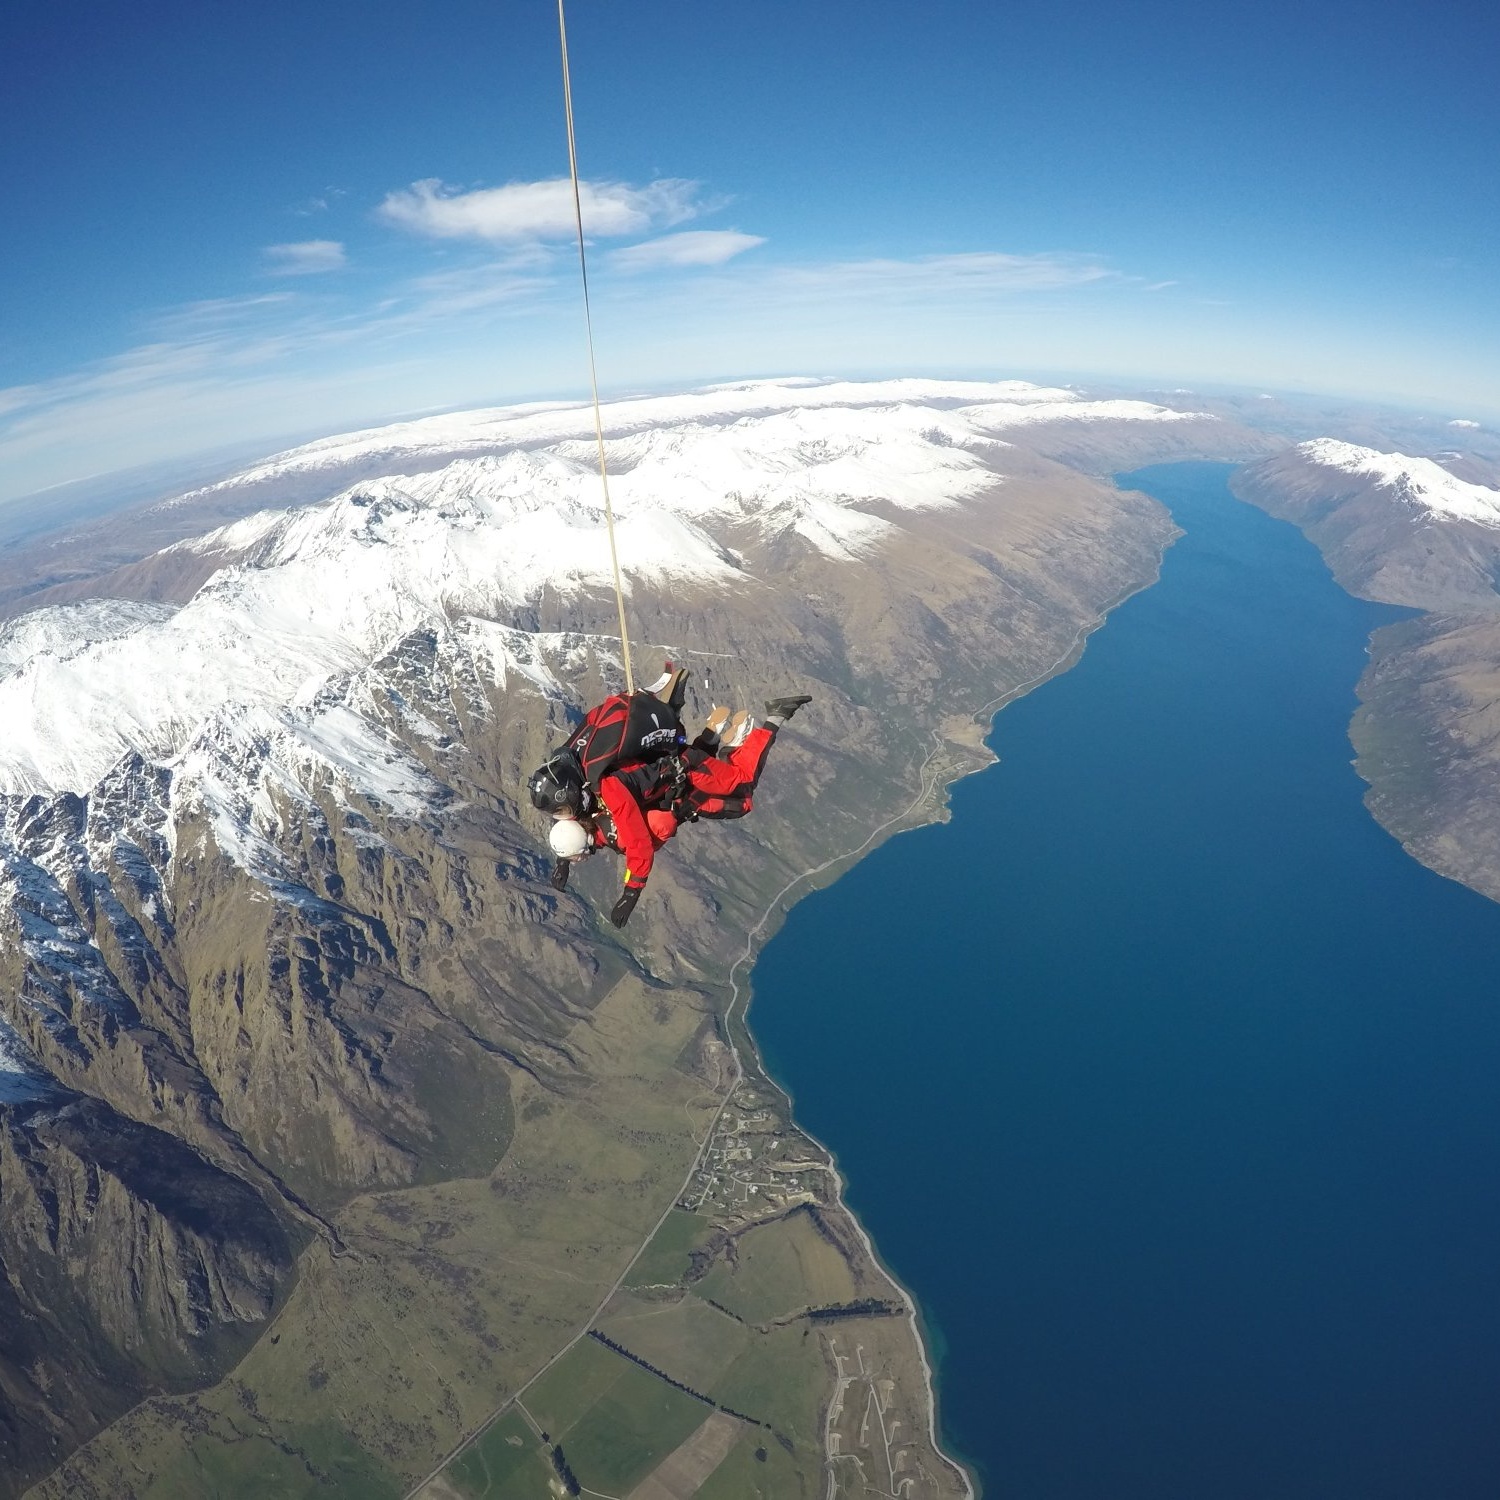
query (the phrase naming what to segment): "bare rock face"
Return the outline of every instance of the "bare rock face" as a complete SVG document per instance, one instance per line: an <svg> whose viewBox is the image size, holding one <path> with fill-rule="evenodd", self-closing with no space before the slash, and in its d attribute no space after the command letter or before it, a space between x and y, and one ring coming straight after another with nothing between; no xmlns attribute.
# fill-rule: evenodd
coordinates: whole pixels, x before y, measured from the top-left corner
<svg viewBox="0 0 1500 1500"><path fill-rule="evenodd" d="M593 996L601 973L580 902L560 914L515 813L456 803L455 790L432 778L420 817L397 819L374 799L361 807L322 765L295 780L260 733L227 733L206 746L197 774L127 755L91 793L11 799L0 822L0 1041L23 1070L0 1075L0 1251L14 1314L0 1322L0 1429L8 1494L143 1396L214 1379L267 1320L290 1281L293 1242L335 1236L327 1217L355 1192L441 1180L489 1168L505 1148L511 1066L550 1080L569 1074L559 1036ZM472 682L456 682L431 632L406 639L375 669L387 704L420 672L422 692L446 704L444 745L413 735L425 755L470 764L463 791L493 805L484 759L515 789L514 765L541 754L551 708L537 697L511 736L497 735L493 702ZM464 752L458 737L479 703L487 719L477 755ZM205 787L243 800L243 815L204 802ZM250 829L252 801L275 825L269 838Z"/></svg>
<svg viewBox="0 0 1500 1500"><path fill-rule="evenodd" d="M631 599L640 672L669 655L694 669L693 718L715 702L749 706L793 688L815 702L778 740L751 819L683 830L666 850L624 935L602 921L621 879L613 855L586 860L565 894L549 887L541 821L524 802L524 779L590 703L619 685L614 600L596 574L513 576L538 532L584 547L588 450L542 440L476 461L431 454L311 510L264 516L199 547L130 563L134 606L84 604L16 624L58 636L26 654L12 632L18 703L57 705L19 720L0 809L0 1129L0 1494L18 1490L139 1399L219 1376L289 1292L295 1245L344 1253L333 1219L358 1195L487 1175L507 1153L515 1085L575 1109L602 1080L569 1038L625 973L659 986L721 987L751 928L797 874L844 855L912 801L914 772L947 726L1064 666L1113 603L1151 580L1172 525L1156 503L1076 472L954 410L963 390L920 411L869 396L843 430L773 409L777 445L740 487L703 497L703 463L683 446L709 440L738 455L761 429L613 417L612 459L653 504L652 464L680 481L684 509L642 528ZM377 464L368 445L287 469L302 488ZM90 719L74 683L117 705ZM743 403L753 415L784 399L755 391ZM251 684L239 697L217 693L230 671ZM245 481L263 500L274 473ZM969 742L954 764L983 761Z"/></svg>

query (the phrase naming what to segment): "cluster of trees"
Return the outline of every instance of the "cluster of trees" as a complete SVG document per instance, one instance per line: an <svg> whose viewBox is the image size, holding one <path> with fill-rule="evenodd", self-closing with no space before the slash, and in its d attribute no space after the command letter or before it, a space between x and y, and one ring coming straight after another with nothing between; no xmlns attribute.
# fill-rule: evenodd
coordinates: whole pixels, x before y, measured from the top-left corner
<svg viewBox="0 0 1500 1500"><path fill-rule="evenodd" d="M864 1298L844 1303L808 1309L806 1316L812 1321L828 1321L862 1316L875 1317L900 1316L905 1311L901 1303L875 1298Z"/></svg>
<svg viewBox="0 0 1500 1500"><path fill-rule="evenodd" d="M553 1466L568 1496L578 1496L581 1492L581 1485L572 1471L564 1454L563 1447L559 1444L552 1448L551 1455Z"/></svg>

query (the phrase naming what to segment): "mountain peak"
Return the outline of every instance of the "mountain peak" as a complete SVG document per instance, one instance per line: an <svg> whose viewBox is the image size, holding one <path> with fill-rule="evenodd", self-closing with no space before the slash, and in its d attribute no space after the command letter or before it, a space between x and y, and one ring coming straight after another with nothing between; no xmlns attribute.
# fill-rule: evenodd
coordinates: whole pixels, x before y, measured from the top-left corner
<svg viewBox="0 0 1500 1500"><path fill-rule="evenodd" d="M1439 520L1461 520L1500 528L1500 491L1459 479L1430 458L1377 450L1325 437L1300 444L1295 451L1313 465L1374 482L1406 506Z"/></svg>

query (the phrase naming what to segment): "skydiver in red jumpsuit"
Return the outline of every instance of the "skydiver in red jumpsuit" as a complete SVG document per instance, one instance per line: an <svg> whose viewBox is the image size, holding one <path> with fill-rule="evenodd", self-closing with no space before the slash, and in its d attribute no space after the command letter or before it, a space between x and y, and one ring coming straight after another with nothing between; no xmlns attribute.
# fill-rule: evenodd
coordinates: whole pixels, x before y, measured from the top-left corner
<svg viewBox="0 0 1500 1500"><path fill-rule="evenodd" d="M781 726L810 700L810 695L791 695L767 701L764 725L752 728L724 755L717 754L723 713L711 717L709 726L697 739L655 759L632 759L613 766L599 778L595 797L576 763L563 756L552 759L531 778L532 802L561 822L573 822L577 830L555 828L552 844L559 857L550 877L555 888L566 889L571 861L604 846L615 848L625 859L624 889L609 915L615 926L624 927L650 874L656 854L683 821L741 817L752 811L754 794L769 751Z"/></svg>

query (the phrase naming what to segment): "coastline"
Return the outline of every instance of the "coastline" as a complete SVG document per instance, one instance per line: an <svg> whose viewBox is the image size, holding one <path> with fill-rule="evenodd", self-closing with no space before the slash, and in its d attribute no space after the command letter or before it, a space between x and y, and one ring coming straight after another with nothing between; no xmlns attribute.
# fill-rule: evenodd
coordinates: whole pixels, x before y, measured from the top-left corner
<svg viewBox="0 0 1500 1500"><path fill-rule="evenodd" d="M1367 640L1367 665L1356 686L1358 705L1347 726L1357 772L1367 785L1365 804L1371 816L1417 862L1491 900L1500 901L1500 826L1489 791L1497 762L1496 739L1479 729L1495 700L1489 672L1500 636L1495 592L1482 582L1455 585L1447 573L1425 571L1400 538L1384 542L1374 564L1362 561L1349 540L1310 514L1305 498L1265 476L1252 483L1242 470L1234 476L1229 491L1238 501L1295 527L1318 551L1338 587L1351 598L1405 612L1406 616L1373 627Z"/></svg>
<svg viewBox="0 0 1500 1500"><path fill-rule="evenodd" d="M730 997L719 1017L720 1033L733 1068L682 1183L618 1277L574 1335L440 1459L432 1469L404 1491L404 1500L418 1500L455 1460L474 1445L505 1412L520 1404L527 1391L589 1334L694 1179L739 1085L751 1075L786 1100L789 1122L822 1156L833 1186L831 1197L874 1267L900 1299L922 1372L928 1439L934 1454L953 1473L967 1500L982 1500L982 1491L972 1470L943 1446L939 1433L937 1383L919 1301L882 1260L869 1232L847 1204L845 1183L834 1151L796 1122L793 1096L767 1071L748 1021L750 995L745 970L775 933L772 925L790 909L785 898L804 882L836 870L835 880L888 837L942 820L947 800L934 794L994 765L998 759L985 743L996 716L1009 704L1071 668L1080 658L1090 638L1122 604L1159 582L1165 552L1183 533L1174 523L1166 534L1149 575L1120 593L1079 626L1063 651L1042 671L953 719L984 729L974 742L959 741L941 725L927 731L931 746L916 767L918 790L899 810L870 830L855 848L827 858L789 878L771 898L746 935L744 946L726 974ZM954 773L930 775L934 762L954 747L961 749L968 764Z"/></svg>
<svg viewBox="0 0 1500 1500"><path fill-rule="evenodd" d="M947 806L946 791L960 780L988 769L998 761L985 742L999 713L1012 702L1076 665L1092 636L1121 605L1158 582L1165 552L1183 533L1176 527L1165 543L1152 576L1114 599L1095 617L1085 622L1059 657L1045 671L1005 691L964 716L972 724L985 727L979 742L985 753L979 764L941 780L928 777L933 763L953 742L939 727L929 731L933 744L917 768L919 791L904 808L874 828L858 846L796 875L779 890L746 936L745 949L729 970L730 1000L723 1013L724 1036L735 1070L719 1110L705 1135L701 1153L711 1141L720 1116L747 1071L733 1030L736 1019L753 1054L755 1075L785 1099L791 1120L796 1121L795 1099L766 1068L748 1021L752 994L739 973L771 938L764 931L775 916L786 913L785 898L801 883L841 866L850 867L888 834L900 834L941 819L916 816L928 802L939 811ZM943 1445L939 1429L939 1396L928 1336L917 1297L881 1258L870 1233L846 1201L846 1183L835 1152L798 1123L796 1129L823 1154L833 1185L833 1198L872 1262L901 1300L923 1372L929 1440L935 1453L957 1476L969 1500L981 1500L982 1490L972 1469ZM933 802L940 785L945 796Z"/></svg>
<svg viewBox="0 0 1500 1500"><path fill-rule="evenodd" d="M1494 1217L1476 1223L1459 1174L1471 1170L1479 1183L1493 1158L1494 1116L1482 1114L1486 1070L1468 1060L1494 1046L1494 1012L1488 1005L1483 954L1493 943L1436 940L1425 954L1412 939L1423 933L1484 934L1484 906L1418 870L1365 821L1351 780L1338 709L1359 669L1360 615L1328 588L1322 570L1294 534L1267 527L1254 515L1243 516L1246 532L1204 484L1201 510L1178 511L1193 536L1163 569L1166 583L1115 623L1116 634L1103 637L1092 660L1050 696L1017 710L990 738L1007 763L1007 777L967 788L954 796L954 830L893 854L898 869L906 873L909 890L942 889L943 869L955 857L949 835L964 838L961 858L992 844L989 813L1000 838L993 865L1004 872L995 904L1013 898L1016 888L1039 877L1028 865L1057 824L1056 807L1081 780L1071 760L1045 783L1047 795L1032 802L1023 793L1027 774L1058 756L1080 725L1100 722L1096 706L1138 701L1114 667L1129 657L1151 668L1175 650L1162 624L1206 623L1222 618L1188 608L1189 602L1225 599L1229 628L1196 630L1190 658L1158 701L1146 692L1139 734L1122 733L1120 766L1133 774L1147 750L1183 749L1181 764L1153 754L1150 763L1163 768L1156 787L1118 826L1129 835L1148 823L1184 789L1196 792L1198 784L1181 776L1183 766L1209 766L1215 758L1203 753L1226 735L1207 739L1203 729L1236 731L1249 709L1261 723L1282 724L1275 710L1282 695L1310 705L1305 732L1268 734L1263 746L1250 742L1277 806L1241 795L1243 775L1221 780L1224 805L1241 820L1223 823L1234 836L1185 865L1178 885L1141 890L1138 904L1127 901L1118 928L1122 934L1156 901L1165 913L1226 914L1221 929L1236 940L1246 931L1223 896L1246 888L1226 850L1255 848L1244 833L1273 825L1268 812L1295 809L1298 826L1277 842L1296 851L1289 881L1256 880L1257 887L1278 886L1279 920L1265 919L1255 930L1288 933L1288 954L1272 955L1232 998L1203 1003L1203 988L1192 963L1173 1009L1159 1009L1151 959L1176 944L1170 917L1153 933L1154 945L1120 994L1142 1002L1141 1015L1161 1025L1141 1027L1133 1011L1101 988L1106 997L1089 1010L1046 1006L1048 1021L1033 1030L1007 1029L984 1056L1008 1056L1006 1077L1012 1083L1027 1072L1032 1035L1069 1042L1081 1017L1094 1025L1088 1051L1055 1048L1056 1069L1039 1079L1035 1093L1008 1090L1012 1102L1004 1111L976 1111L961 1118L970 1124L1003 1121L1013 1131L1033 1128L1042 1117L1054 1126L1078 1120L1098 1075L1092 1069L1071 1067L1075 1059L1104 1057L1127 1032L1135 1034L1137 1048L1108 1087L1109 1101L1097 1118L1120 1121L1122 1145L1107 1169L1123 1188L1151 1185L1147 1176L1129 1177L1139 1161L1169 1161L1183 1172L1184 1191L1174 1194L1182 1227L1198 1233L1197 1207L1220 1181L1221 1139L1242 1138L1247 1162L1264 1138L1263 1099L1284 1096L1265 1087L1264 1080L1287 1080L1286 1099L1306 1079L1306 1111L1298 1123L1325 1120L1329 1132L1319 1141L1317 1131L1298 1129L1324 1183L1337 1183L1350 1139L1340 1132L1340 1121L1360 1117L1361 1144L1377 1140L1376 1129L1416 1152L1430 1150L1441 1174L1452 1163L1453 1181L1430 1203L1438 1225L1446 1211L1450 1222L1419 1243L1373 1252L1364 1299L1382 1297L1402 1282L1388 1273L1403 1262L1415 1282L1428 1255L1441 1255L1449 1247L1470 1268L1462 1281L1433 1287L1434 1310L1418 1313L1400 1337L1459 1368L1459 1342L1445 1340L1441 1330L1473 1327L1462 1301L1483 1286L1486 1240L1493 1246ZM911 1286L929 1291L940 1328L956 1341L943 1360L948 1419L961 1422L950 1453L971 1446L981 1465L979 1481L988 1495L1036 1436L1029 1463L1018 1462L1016 1472L1035 1475L1057 1454L1074 1449L1069 1472L1091 1476L1078 1490L1109 1492L1099 1475L1121 1473L1154 1474L1153 1459L1124 1439L1114 1452L1084 1444L1084 1456L1065 1440L1083 1409L1082 1394L1101 1367L1110 1375L1098 1378L1093 1397L1103 1415L1122 1384L1121 1371L1133 1370L1137 1377L1130 1398L1157 1417L1158 1431L1194 1406L1204 1353L1220 1340L1189 1300L1180 1326L1181 1346L1173 1379L1153 1389L1152 1356L1137 1352L1153 1346L1140 1337L1152 1328L1180 1270L1200 1265L1234 1267L1233 1257L1204 1253L1216 1244L1232 1250L1241 1244L1242 1202L1237 1184L1224 1193L1218 1223L1175 1264L1177 1225L1164 1229L1158 1203L1137 1193L1123 1244L1132 1249L1155 1242L1155 1253L1114 1257L1103 1291L1086 1304L1075 1326L1060 1322L1059 1310L1071 1310L1083 1263L1064 1253L1038 1257L1036 1277L1018 1273L1025 1257L1078 1242L1081 1223L1098 1230L1131 1193L1092 1193L1101 1177L1062 1189L1056 1202L1090 1200L1092 1219L1058 1212L1033 1237L1030 1205L1048 1200L1035 1192L1042 1179L1069 1181L1053 1168L1103 1144L1094 1131L1081 1131L1067 1143L1066 1154L1034 1151L1030 1140L994 1179L1007 1185L978 1234L971 1195L947 1162L933 1163L941 1181L915 1202L903 1186L927 1156L948 1154L942 1142L958 1136L942 1093L975 1093L965 1086L965 1048L973 1050L971 1012L953 1018L910 1003L912 969L894 962L901 950L921 954L911 934L927 935L942 896L923 904L920 928L905 923L889 942L874 943L874 959L864 960L863 914L878 910L892 865L872 866L827 911L804 913L807 918L779 957L775 949L762 972L768 1006L756 1029L763 1033L771 1061L791 1083L802 1111L826 1110L811 1123L828 1139L838 1139L862 1213L869 1212L873 1230L905 1270ZM1344 1242L1318 1270L1320 1307L1338 1302L1347 1278L1357 1285L1363 1245L1378 1242L1368 1233L1386 1219L1391 1203L1429 1206L1426 1183L1432 1171L1413 1161L1381 1165L1364 1200L1326 1212L1320 1203L1309 1213L1304 1233L1270 1274L1254 1266L1263 1305L1243 1312L1240 1282L1235 1275L1217 1290L1226 1318L1238 1319L1240 1367L1235 1371L1246 1411L1259 1404L1253 1420L1237 1416L1195 1450L1188 1436L1170 1462L1211 1474L1227 1445L1220 1431L1234 1433L1251 1465L1280 1466L1292 1477L1301 1466L1286 1457L1257 1453L1256 1429L1275 1416L1285 1389L1274 1366L1260 1360L1261 1337L1281 1337L1290 1351L1309 1338L1307 1307L1288 1309L1283 1295L1293 1276L1311 1276L1317 1260L1305 1248ZM1413 1389L1387 1403L1385 1453L1366 1462L1371 1471L1414 1448L1402 1423L1433 1423L1433 1431L1451 1418L1435 1402L1432 1411L1422 1406L1419 1382L1405 1373L1422 1364L1389 1351L1364 1318L1352 1317L1339 1331L1353 1350L1363 1344L1373 1369L1389 1360L1381 1392L1411 1377ZM1268 1152L1258 1178L1246 1173L1274 1215L1280 1205L1296 1215L1303 1179L1279 1155ZM1313 912L1307 927L1321 945L1335 931L1342 936L1316 952L1324 968L1319 987L1268 984L1263 977L1295 973L1303 955L1291 947L1296 921ZM897 1124L877 1123L865 1102L890 1099L910 1051L924 1084ZM980 1276L994 1263L995 1297L1003 1318L991 1315L965 1351L966 1303ZM1043 963L1019 970L1012 979L1010 1011L1046 992L1037 982L1062 925L1044 929L1035 944ZM1025 1373L1033 1364L1034 1350L1051 1349L1060 1325L1076 1334L1068 1357L1050 1367L1037 1358L1049 1389L1034 1398ZM1100 1309L1135 1304L1114 1349L1075 1338L1078 1331L1103 1327ZM1157 1071L1152 1053L1161 1036L1176 1037L1200 1025L1209 1049L1171 1057ZM1148 1079L1159 1086L1151 1091L1174 1101L1141 1136L1128 1135ZM1288 578L1287 623L1276 636L1258 615L1266 599L1283 601L1267 580ZM1476 1437L1485 1430L1481 1381L1452 1394ZM1363 1387L1353 1387L1342 1416L1348 1421L1350 1451L1365 1441ZM1131 867L1121 860L1111 868L1126 877L1105 882L1090 910L1095 918L1118 904ZM1217 671L1214 696L1225 712L1193 716L1198 702L1207 702L1204 667L1243 661L1250 671ZM1274 789L1316 789L1320 805L1337 810L1340 840L1322 815ZM970 972L1004 960L1007 941L975 942L967 959ZM1390 901L1390 936L1369 931L1368 911L1381 909L1370 897L1398 892L1415 899ZM1063 1095L1053 1116L1039 1116L1035 1103L1057 1093L1050 1087L1073 1070L1080 1081L1075 1095ZM832 1051L857 1024L868 1002L869 1038L849 1051L847 1072ZM1084 994L1093 974L1106 977L1107 969L1067 968L1057 994ZM1104 801L1127 808L1112 780L1080 815L1070 837L1097 824L1088 816ZM1410 1105L1425 1099L1441 1128L1408 1134ZM987 1137L967 1132L976 1145L955 1159L973 1182L972 1166L984 1153ZM844 997L826 1024L811 1013L820 993ZM1178 1158L1138 1149L1138 1142L1154 1138L1161 1147L1191 1140ZM1037 908L1066 888L1066 869L1053 873ZM1006 857L1006 830L1024 835L1025 858ZM1239 580L1223 576L1224 554L1249 560ZM1331 875L1345 875L1356 895L1319 904L1328 890L1344 889ZM1309 1452L1335 1452L1325 1431L1309 1431ZM1483 1469L1450 1475L1454 1493L1466 1492ZM992 1260L991 1244L1002 1231L1010 1259ZM1202 1147L1184 1127L1202 1119L1209 1144ZM1078 764L1097 768L1114 751L1106 737L1102 752ZM1009 931L1019 937L1032 909L1022 908ZM930 1060L917 1050L926 1038L943 1044ZM1308 638L1330 642L1324 655L1305 651ZM1165 899L1165 893L1203 897L1201 906ZM891 1059L879 1072L865 1072L876 1053ZM1013 819L1006 814L1018 801L1036 809ZM1255 1056L1254 1073L1235 1074L1246 1055ZM1401 1324L1404 1299L1393 1304L1389 1324ZM1027 1156L1031 1174L1021 1178L1013 1162ZM1314 658L1306 677L1286 669ZM1361 1100L1382 1123L1365 1125ZM1206 1397L1204 1411L1216 1423L1218 1408ZM1190 580L1198 592L1186 599L1178 590ZM1202 877L1228 871L1222 886ZM961 1248L966 1275L953 1275ZM1220 657L1226 639L1239 654ZM833 958L803 963L819 950ZM1452 927L1425 918L1452 916ZM1046 1422L1027 1421L1033 1412L1045 1412ZM1228 529L1216 530L1212 517L1222 516ZM1350 1071L1349 1056L1361 1058L1361 1068ZM1244 1493L1261 1490L1258 1482L1245 1482ZM1082 847L1076 836L1067 846L1075 855ZM1241 1086L1219 1091L1220 1078ZM1073 705L1053 719L1050 709ZM1239 1017L1255 1015L1253 1023L1238 1025ZM1178 505L1164 481L1161 493ZM1366 983L1343 977L1363 972ZM1265 569L1258 575L1248 570L1250 562ZM1266 1008L1244 1003L1262 997ZM932 1347L934 1360L942 1353L941 1342Z"/></svg>

